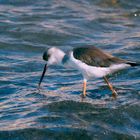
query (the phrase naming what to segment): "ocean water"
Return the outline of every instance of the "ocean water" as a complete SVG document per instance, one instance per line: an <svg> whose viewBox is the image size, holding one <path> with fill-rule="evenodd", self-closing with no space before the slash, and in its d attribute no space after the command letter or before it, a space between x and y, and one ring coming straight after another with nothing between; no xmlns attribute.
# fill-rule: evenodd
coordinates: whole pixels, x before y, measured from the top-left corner
<svg viewBox="0 0 140 140"><path fill-rule="evenodd" d="M108 77L119 94L117 100L112 100L110 91L102 78L88 81L87 92L87 98L82 102L80 98L82 91L82 76L77 70L64 68L60 66L53 66L49 68L43 81L41 91L36 90L45 63L42 59L42 55L45 49L55 46L67 52L76 47L90 45L98 47L119 57L133 61L140 62L140 4L139 0L126 0L124 1L118 0L37 0L0 0L0 140L78 140L127 140L140 139L140 67L130 68L114 74Z"/></svg>

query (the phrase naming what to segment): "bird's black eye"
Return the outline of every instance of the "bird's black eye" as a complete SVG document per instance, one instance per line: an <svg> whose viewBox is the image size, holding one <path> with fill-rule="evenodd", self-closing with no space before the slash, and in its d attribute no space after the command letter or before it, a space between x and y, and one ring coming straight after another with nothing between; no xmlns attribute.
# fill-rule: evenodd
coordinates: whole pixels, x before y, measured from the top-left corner
<svg viewBox="0 0 140 140"><path fill-rule="evenodd" d="M49 57L50 59L50 54L49 54L46 52L44 52L43 57L44 60L47 61L48 61Z"/></svg>

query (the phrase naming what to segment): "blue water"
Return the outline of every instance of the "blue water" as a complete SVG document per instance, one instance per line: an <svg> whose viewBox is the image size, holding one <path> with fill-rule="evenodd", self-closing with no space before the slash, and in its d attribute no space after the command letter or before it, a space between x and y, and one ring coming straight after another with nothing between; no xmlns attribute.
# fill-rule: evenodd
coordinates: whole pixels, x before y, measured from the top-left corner
<svg viewBox="0 0 140 140"><path fill-rule="evenodd" d="M133 61L140 62L140 4L139 0L127 0L123 1L117 0L46 0L28 0L0 0L0 140L68 140L88 140L92 139L99 140L140 140L140 67L131 68L112 75L109 79L119 94L117 100L112 100L110 91L102 79L95 79L88 81L87 94L87 98L81 103L80 95L82 92L82 78L79 72L73 69L68 69L58 66L50 67L44 79L40 93L38 92L37 87L45 63L42 59L42 55L45 49L54 46L62 49L67 52L73 48L80 46L93 45L105 50L119 57Z"/></svg>

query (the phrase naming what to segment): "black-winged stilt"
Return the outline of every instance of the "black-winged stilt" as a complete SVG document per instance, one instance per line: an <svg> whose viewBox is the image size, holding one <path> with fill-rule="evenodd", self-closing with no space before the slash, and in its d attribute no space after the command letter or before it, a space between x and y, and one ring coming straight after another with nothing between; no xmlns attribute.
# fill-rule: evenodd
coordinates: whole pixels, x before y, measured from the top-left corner
<svg viewBox="0 0 140 140"><path fill-rule="evenodd" d="M98 78L103 77L108 86L112 92L112 96L115 98L117 97L117 93L113 87L108 80L106 76L114 72L133 66L137 66L138 64L134 62L128 61L114 56L106 52L105 52L98 48L94 47L85 47L75 48L67 54L65 53L61 50L55 47L52 47L44 52L43 57L44 60L48 62L47 63L44 68L41 78L39 82L39 88L40 86L44 76L47 69L50 65L61 65L65 66L70 65L80 71L83 77L83 92L82 97L85 97L86 95L86 88L87 80L91 79L92 78Z"/></svg>

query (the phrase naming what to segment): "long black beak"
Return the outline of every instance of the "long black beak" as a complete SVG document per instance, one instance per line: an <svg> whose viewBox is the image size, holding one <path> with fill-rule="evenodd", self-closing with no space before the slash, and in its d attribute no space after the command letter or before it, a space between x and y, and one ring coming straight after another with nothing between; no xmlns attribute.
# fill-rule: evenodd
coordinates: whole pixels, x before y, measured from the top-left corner
<svg viewBox="0 0 140 140"><path fill-rule="evenodd" d="M45 74L48 67L47 64L45 64L44 69L42 74L38 85L38 89L40 89L40 86Z"/></svg>

